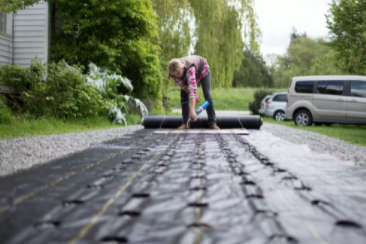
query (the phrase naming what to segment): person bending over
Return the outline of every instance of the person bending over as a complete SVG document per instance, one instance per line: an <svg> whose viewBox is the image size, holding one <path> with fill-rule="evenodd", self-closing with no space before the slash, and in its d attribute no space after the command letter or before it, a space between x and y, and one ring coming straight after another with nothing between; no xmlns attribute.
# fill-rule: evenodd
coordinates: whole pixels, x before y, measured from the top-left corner
<svg viewBox="0 0 366 244"><path fill-rule="evenodd" d="M209 128L218 130L219 128L216 123L216 118L213 99L211 93L211 74L209 66L207 62L203 57L195 55L188 56L177 59L173 59L169 61L168 67L169 79L173 78L177 85L181 87L180 93L183 123L178 129L189 129L187 124L189 117L195 121L197 120L197 116L195 112L195 106L196 102L201 102L201 98L197 94L197 82L201 82L201 84L205 100L209 102L209 106L207 108L208 120Z"/></svg>

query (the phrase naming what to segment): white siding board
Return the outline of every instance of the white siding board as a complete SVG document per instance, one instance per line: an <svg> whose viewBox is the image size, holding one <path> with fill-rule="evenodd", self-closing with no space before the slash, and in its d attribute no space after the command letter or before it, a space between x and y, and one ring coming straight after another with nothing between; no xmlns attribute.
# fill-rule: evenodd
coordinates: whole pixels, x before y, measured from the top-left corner
<svg viewBox="0 0 366 244"><path fill-rule="evenodd" d="M16 31L14 34L15 37L32 37L43 36L43 37L47 34L43 31L32 31L34 32L26 31Z"/></svg>
<svg viewBox="0 0 366 244"><path fill-rule="evenodd" d="M41 55L36 53L32 54L26 54L22 53L20 54L15 54L14 58L18 60L23 59L35 59L37 57L39 59L45 59L46 57L45 55Z"/></svg>
<svg viewBox="0 0 366 244"><path fill-rule="evenodd" d="M17 26L45 26L45 20L34 20L30 21L24 20L18 20L16 15L15 24L15 28L16 30Z"/></svg>
<svg viewBox="0 0 366 244"><path fill-rule="evenodd" d="M11 55L12 51L12 45L1 45L0 43L0 50L3 51L9 52Z"/></svg>
<svg viewBox="0 0 366 244"><path fill-rule="evenodd" d="M14 62L18 64L23 67L27 67L31 64L31 60L35 58L41 59L43 63L48 62L48 4L43 2L34 5L26 9L18 11L18 12L15 16L14 26L15 30L14 35Z"/></svg>
<svg viewBox="0 0 366 244"><path fill-rule="evenodd" d="M4 65L7 64L12 64L13 49L12 46L12 38L9 36L5 36L0 34L0 64Z"/></svg>
<svg viewBox="0 0 366 244"><path fill-rule="evenodd" d="M29 9L25 12L20 12L18 11L17 15L21 16L33 14L36 15L43 15L44 13L44 8L31 8L33 9Z"/></svg>
<svg viewBox="0 0 366 244"><path fill-rule="evenodd" d="M41 25L37 26L17 26L16 31L17 32L21 31L24 32L42 31L46 28L45 27L44 25Z"/></svg>
<svg viewBox="0 0 366 244"><path fill-rule="evenodd" d="M8 58L0 56L0 64L4 65L8 65L11 64L12 61L11 58Z"/></svg>
<svg viewBox="0 0 366 244"><path fill-rule="evenodd" d="M30 53L34 53L38 54L43 52L44 51L44 47L36 48L36 47L31 49L27 48L23 48L19 47L17 49L17 53L23 53L25 54Z"/></svg>
<svg viewBox="0 0 366 244"><path fill-rule="evenodd" d="M7 37L0 35L0 45L2 45L6 46L11 45L12 41L10 37Z"/></svg>
<svg viewBox="0 0 366 244"><path fill-rule="evenodd" d="M18 51L17 49L18 47L25 48L29 48L27 49L32 50L34 48L42 48L44 51L45 44L43 43L39 43L35 42L33 43L21 42L19 43L14 43L15 53L19 52Z"/></svg>
<svg viewBox="0 0 366 244"><path fill-rule="evenodd" d="M5 50L1 50L0 48L0 55L7 58L12 58L11 52Z"/></svg>
<svg viewBox="0 0 366 244"><path fill-rule="evenodd" d="M45 20L45 17L43 13L43 15L35 14L26 14L22 15L18 15L16 18L18 21L23 20L31 21L34 20Z"/></svg>

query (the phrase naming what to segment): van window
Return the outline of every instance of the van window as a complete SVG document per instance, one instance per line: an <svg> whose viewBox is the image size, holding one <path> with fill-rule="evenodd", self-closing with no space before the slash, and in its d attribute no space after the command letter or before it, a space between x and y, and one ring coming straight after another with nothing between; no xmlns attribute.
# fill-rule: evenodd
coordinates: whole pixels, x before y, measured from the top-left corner
<svg viewBox="0 0 366 244"><path fill-rule="evenodd" d="M361 97L366 97L366 82L364 81L350 81L350 86L351 94L352 96Z"/></svg>
<svg viewBox="0 0 366 244"><path fill-rule="evenodd" d="M317 89L320 94L338 95L342 95L343 94L344 82L342 81L319 81L318 84Z"/></svg>
<svg viewBox="0 0 366 244"><path fill-rule="evenodd" d="M272 101L279 102L286 102L287 96L287 94L283 94L279 95L276 95L272 100Z"/></svg>
<svg viewBox="0 0 366 244"><path fill-rule="evenodd" d="M313 93L313 89L314 81L300 81L296 83L295 90L298 93Z"/></svg>

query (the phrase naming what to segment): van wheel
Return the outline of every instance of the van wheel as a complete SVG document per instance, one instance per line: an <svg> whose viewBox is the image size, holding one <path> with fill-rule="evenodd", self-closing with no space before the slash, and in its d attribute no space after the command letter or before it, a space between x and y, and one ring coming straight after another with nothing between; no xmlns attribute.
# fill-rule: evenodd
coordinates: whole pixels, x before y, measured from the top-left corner
<svg viewBox="0 0 366 244"><path fill-rule="evenodd" d="M284 117L285 113L282 111L279 111L275 112L275 113L273 117L276 121L284 121Z"/></svg>
<svg viewBox="0 0 366 244"><path fill-rule="evenodd" d="M294 120L295 125L304 126L311 126L313 122L312 116L310 112L306 110L300 110L300 111L296 113Z"/></svg>

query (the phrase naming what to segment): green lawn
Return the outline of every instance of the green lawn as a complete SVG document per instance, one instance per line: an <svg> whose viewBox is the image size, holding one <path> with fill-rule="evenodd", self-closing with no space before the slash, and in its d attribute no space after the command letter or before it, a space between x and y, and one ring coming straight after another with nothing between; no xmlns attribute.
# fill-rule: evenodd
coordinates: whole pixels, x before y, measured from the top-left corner
<svg viewBox="0 0 366 244"><path fill-rule="evenodd" d="M212 91L212 95L215 102L215 110L243 110L248 111L249 101L254 100L254 93L256 89L250 88L231 88L227 89L216 89ZM180 109L180 92L179 88L170 90L167 94L170 99L169 105L173 109ZM201 87L198 87L198 95L203 99L204 99Z"/></svg>
<svg viewBox="0 0 366 244"><path fill-rule="evenodd" d="M31 121L18 118L10 124L0 124L0 139L8 139L27 136L40 135L61 134L66 133L88 131L113 128L118 128L122 126L113 124L105 117L99 117L97 118L80 120L68 121L67 122L56 119L45 119L33 120ZM141 117L137 115L133 115L128 117L128 125L138 124L141 120Z"/></svg>
<svg viewBox="0 0 366 244"><path fill-rule="evenodd" d="M293 121L276 122L274 119L262 117L264 123L274 123L291 127L292 128L298 129L315 132L321 134L329 136L333 138L344 140L346 142L352 144L366 146L366 126L348 125L334 124L330 126L314 126L305 127L295 126Z"/></svg>

